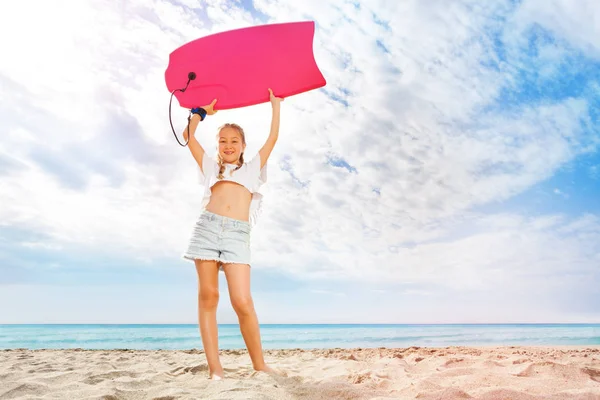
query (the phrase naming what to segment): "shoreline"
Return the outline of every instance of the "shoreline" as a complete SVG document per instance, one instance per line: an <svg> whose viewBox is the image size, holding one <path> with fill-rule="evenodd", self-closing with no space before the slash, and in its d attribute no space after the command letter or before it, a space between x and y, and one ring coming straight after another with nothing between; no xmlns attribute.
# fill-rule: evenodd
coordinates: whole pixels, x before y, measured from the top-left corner
<svg viewBox="0 0 600 400"><path fill-rule="evenodd" d="M455 350L475 348L480 349L514 349L521 348L544 349L550 348L555 349L573 350L577 349L581 350L588 349L592 350L596 349L600 350L600 344L562 344L558 345L544 344L525 344L521 345L509 344L483 344L481 345L462 345L440 346L423 346L413 345L402 347L388 347L384 346L376 347L330 347L308 348L263 348L263 353L299 351L312 352L333 351L340 352L357 351L388 350L427 349L446 350ZM84 348L80 347L68 348L44 348L34 349L20 347L22 348L14 348L0 349L0 352L23 351L37 352L54 351L58 352L67 351L89 351L93 352L102 351L111 351L170 352L185 352L204 353L204 350L200 348L180 349L149 349L125 348ZM239 348L220 348L219 352L223 354L243 352L248 352L244 346Z"/></svg>

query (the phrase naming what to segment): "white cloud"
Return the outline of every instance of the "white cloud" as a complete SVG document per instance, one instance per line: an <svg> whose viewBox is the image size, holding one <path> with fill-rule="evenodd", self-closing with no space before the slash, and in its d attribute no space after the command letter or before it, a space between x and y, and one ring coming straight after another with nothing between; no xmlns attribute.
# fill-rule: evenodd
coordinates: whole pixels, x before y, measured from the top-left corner
<svg viewBox="0 0 600 400"><path fill-rule="evenodd" d="M593 24L575 23L579 17L590 20L600 8L588 1L586 13L557 0L548 5L527 0L513 12L509 2L479 4L475 2L370 2L367 6L325 1L285 2L259 0L253 6L273 22L316 19L315 56L328 82L327 88L289 98L283 103L280 139L270 161L265 212L254 233L255 267L276 269L303 279L348 279L375 283L396 282L440 285L455 288L492 288L494 284L534 285L539 274L570 274L573 281L592 275L599 260L592 250L598 239L598 217L543 216L531 218L515 215L480 216L468 213L474 207L509 198L552 176L560 167L581 154L596 151L599 139L584 128L591 124L588 98L582 97L521 104L518 109L505 109L495 102L504 89L518 86L517 70L528 61L520 35L537 22L580 50L594 52ZM257 24L257 19L234 2L184 3L157 1L153 4L71 1L69 17L53 3L0 5L0 27L5 57L0 69L1 100L0 174L4 172L0 189L0 219L6 224L49 234L55 247L70 242L138 257L180 257L200 206L201 189L190 153L176 144L169 127L164 72L171 50L205 34ZM217 114L202 124L197 137L208 152L213 152L216 127L227 120L241 123L248 134L248 153L256 152L268 134L270 107L266 104ZM561 61L568 50L559 43L544 47L539 59L550 65ZM493 52L487 29L500 29L508 60L502 62ZM182 130L187 112L176 108L174 115L177 134ZM345 161L353 170L330 165L327 157ZM549 291L556 282L548 277L545 284ZM413 295L431 293L425 289L414 289ZM506 31L499 23L506 17Z"/></svg>
<svg viewBox="0 0 600 400"><path fill-rule="evenodd" d="M514 16L514 21L518 29L512 33L518 35L535 23L540 25L549 30L565 42L581 51L590 57L600 58L600 44L594 39L600 36L600 26L596 23L600 18L600 9L596 1L590 0L578 1L576 8L569 0L524 0Z"/></svg>
<svg viewBox="0 0 600 400"><path fill-rule="evenodd" d="M553 191L553 193L562 197L566 199L568 199L570 197L568 193L566 193L563 191L557 188L556 187Z"/></svg>

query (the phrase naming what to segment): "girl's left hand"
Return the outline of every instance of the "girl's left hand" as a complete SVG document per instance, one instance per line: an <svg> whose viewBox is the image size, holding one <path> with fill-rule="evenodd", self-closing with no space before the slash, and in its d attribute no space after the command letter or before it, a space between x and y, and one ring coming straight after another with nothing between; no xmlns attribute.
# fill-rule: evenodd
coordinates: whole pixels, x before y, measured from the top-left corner
<svg viewBox="0 0 600 400"><path fill-rule="evenodd" d="M270 101L273 107L274 106L278 106L280 102L284 100L283 98L275 97L271 89L269 88L270 97Z"/></svg>

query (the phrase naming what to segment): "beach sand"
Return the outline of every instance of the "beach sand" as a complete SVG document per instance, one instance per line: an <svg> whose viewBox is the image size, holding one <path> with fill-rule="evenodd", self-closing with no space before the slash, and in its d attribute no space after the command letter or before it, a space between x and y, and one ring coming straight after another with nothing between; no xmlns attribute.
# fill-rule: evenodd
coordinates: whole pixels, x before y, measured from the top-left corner
<svg viewBox="0 0 600 400"><path fill-rule="evenodd" d="M261 372L254 372L246 350L221 350L221 358L226 378L218 382L209 380L205 356L201 350L49 350L35 350L17 349L0 351L0 399L152 399L156 400L183 399L349 399L505 399L518 400L541 399L600 399L600 346L572 347L491 346L487 347L400 348L396 349L265 350L265 359L270 366L287 371L288 377L271 376Z"/></svg>

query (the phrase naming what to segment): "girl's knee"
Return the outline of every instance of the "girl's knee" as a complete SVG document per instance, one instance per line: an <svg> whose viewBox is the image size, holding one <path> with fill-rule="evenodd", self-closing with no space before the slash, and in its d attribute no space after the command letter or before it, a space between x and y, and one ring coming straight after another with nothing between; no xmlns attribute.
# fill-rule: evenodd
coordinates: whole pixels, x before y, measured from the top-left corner
<svg viewBox="0 0 600 400"><path fill-rule="evenodd" d="M232 305L235 311L239 315L245 315L249 314L253 311L254 307L252 297L249 295L243 295L239 296L232 296L231 301Z"/></svg>
<svg viewBox="0 0 600 400"><path fill-rule="evenodd" d="M201 287L199 292L199 296L200 302L203 307L216 307L218 303L219 299L219 292L218 287Z"/></svg>

